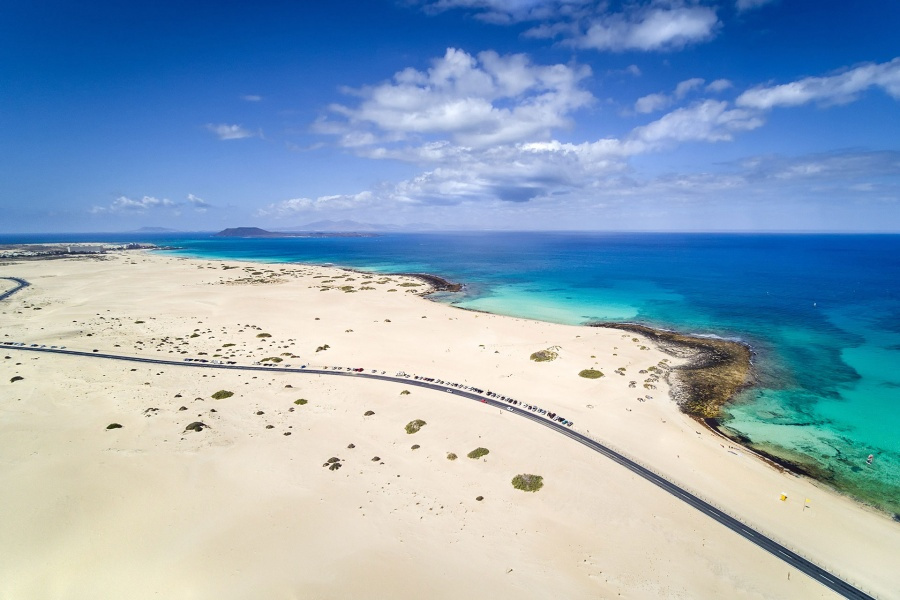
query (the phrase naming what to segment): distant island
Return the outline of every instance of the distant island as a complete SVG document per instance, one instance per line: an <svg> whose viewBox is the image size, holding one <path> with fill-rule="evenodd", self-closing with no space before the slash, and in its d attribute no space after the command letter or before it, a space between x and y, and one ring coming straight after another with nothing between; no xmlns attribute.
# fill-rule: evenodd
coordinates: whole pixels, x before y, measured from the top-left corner
<svg viewBox="0 0 900 600"><path fill-rule="evenodd" d="M234 228L227 228L217 233L212 237L253 238L299 238L322 237L372 237L378 234L366 232L274 232L255 227L238 227Z"/></svg>
<svg viewBox="0 0 900 600"><path fill-rule="evenodd" d="M178 232L178 230L164 227L150 226L146 226L131 231L130 233L173 233Z"/></svg>

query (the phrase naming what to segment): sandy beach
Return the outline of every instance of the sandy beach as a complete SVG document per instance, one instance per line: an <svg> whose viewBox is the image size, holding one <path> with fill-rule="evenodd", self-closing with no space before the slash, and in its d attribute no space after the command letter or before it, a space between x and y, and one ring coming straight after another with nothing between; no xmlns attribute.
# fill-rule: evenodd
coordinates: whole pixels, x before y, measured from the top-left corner
<svg viewBox="0 0 900 600"><path fill-rule="evenodd" d="M429 390L360 378L212 370L31 353L0 346L0 593L2 598L565 598L832 598L828 589L634 474L563 436L496 408ZM417 277L370 275L327 267L190 259L135 249L92 257L2 261L0 276L25 278L31 285L0 303L0 340L181 361L185 358L269 364L336 366L410 373L480 387L565 415L577 430L613 446L878 598L895 597L900 587L900 522L762 460L678 411L663 374L679 362L640 333L607 328L565 326L461 310L421 298L428 285ZM545 486L534 494L514 489L510 479L521 473L542 475ZM404 427L418 418L427 424L412 435ZM598 380L578 377L584 368L604 373ZM546 349L554 360L535 362L530 356ZM490 453L472 460L465 455L481 446ZM198 432L184 429L197 420L209 426ZM0 293L13 284L0 279Z"/></svg>

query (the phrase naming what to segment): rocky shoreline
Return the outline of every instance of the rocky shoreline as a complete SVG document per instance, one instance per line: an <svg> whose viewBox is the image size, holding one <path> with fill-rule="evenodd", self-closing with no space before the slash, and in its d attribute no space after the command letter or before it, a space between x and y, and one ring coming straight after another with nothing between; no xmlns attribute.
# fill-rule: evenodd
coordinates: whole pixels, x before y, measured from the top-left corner
<svg viewBox="0 0 900 600"><path fill-rule="evenodd" d="M641 324L604 322L589 325L633 332L649 338L663 351L671 356L688 360L683 364L672 368L669 379L673 397L683 412L706 423L718 431L717 422L721 407L730 400L740 391L752 385L754 381L751 347L743 343L724 339L693 336L672 331L655 329Z"/></svg>
<svg viewBox="0 0 900 600"><path fill-rule="evenodd" d="M422 281L432 288L428 293L441 292L460 292L463 288L462 284L452 282L436 275L420 273L396 273L392 275L413 277Z"/></svg>

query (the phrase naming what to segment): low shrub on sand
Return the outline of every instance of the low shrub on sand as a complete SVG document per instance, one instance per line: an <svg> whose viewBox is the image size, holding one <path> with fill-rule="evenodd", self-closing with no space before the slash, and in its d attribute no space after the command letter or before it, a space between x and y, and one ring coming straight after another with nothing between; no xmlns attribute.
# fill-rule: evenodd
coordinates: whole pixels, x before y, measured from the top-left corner
<svg viewBox="0 0 900 600"><path fill-rule="evenodd" d="M413 434L417 432L424 426L427 424L424 420L417 419L416 420L409 422L405 427L407 434Z"/></svg>
<svg viewBox="0 0 900 600"><path fill-rule="evenodd" d="M518 474L512 480L512 484L515 489L531 492L535 492L542 488L543 484L543 480L542 476L530 474Z"/></svg>
<svg viewBox="0 0 900 600"><path fill-rule="evenodd" d="M451 452L447 454L447 459L451 461L453 461L457 459L458 457L456 454Z"/></svg>
<svg viewBox="0 0 900 600"><path fill-rule="evenodd" d="M467 454L467 457L471 459L477 459L489 454L489 450L483 447L479 447Z"/></svg>
<svg viewBox="0 0 900 600"><path fill-rule="evenodd" d="M260 338L267 338L272 337L271 334L267 333L260 333L255 337Z"/></svg>
<svg viewBox="0 0 900 600"><path fill-rule="evenodd" d="M603 373L597 370L593 369L586 369L579 372L579 376L584 378L593 379L598 379L605 376Z"/></svg>
<svg viewBox="0 0 900 600"><path fill-rule="evenodd" d="M558 356L558 353L548 349L532 353L530 359L536 362L547 362L555 360Z"/></svg>
<svg viewBox="0 0 900 600"><path fill-rule="evenodd" d="M224 390L220 390L211 395L211 398L219 400L228 398L234 395L234 393L230 391Z"/></svg>
<svg viewBox="0 0 900 600"><path fill-rule="evenodd" d="M294 404L297 405L304 405L308 403L308 400L306 399L301 398L294 401Z"/></svg>

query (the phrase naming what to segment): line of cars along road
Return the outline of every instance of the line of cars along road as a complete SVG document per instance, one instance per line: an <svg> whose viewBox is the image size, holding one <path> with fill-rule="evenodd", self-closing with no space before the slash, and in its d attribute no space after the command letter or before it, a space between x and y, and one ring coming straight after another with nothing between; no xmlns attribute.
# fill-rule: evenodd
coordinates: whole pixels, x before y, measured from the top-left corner
<svg viewBox="0 0 900 600"><path fill-rule="evenodd" d="M428 377L414 376L401 371L394 376L445 386L471 392L508 403L507 410L512 411L512 406L517 406L522 410L529 411L544 417L572 428L573 422L553 412L548 411L537 406L524 403L509 397L492 392L483 390L475 387ZM236 365L237 361L224 361L212 359L194 358L184 358L183 362L192 362L225 365ZM347 367L343 368L336 366L329 367L325 366L322 370L346 371L358 373L363 373L366 369ZM282 366L290 369L291 364L274 363L265 365L260 361L255 361L253 365L264 366ZM26 343L3 341L3 345L25 347ZM46 348L46 345L31 344L30 347L41 348ZM52 345L52 349L65 349L67 346L58 346ZM378 369L372 369L370 374L379 374ZM301 365L300 369L306 369L308 365ZM380 371L380 375L385 375L387 371Z"/></svg>

